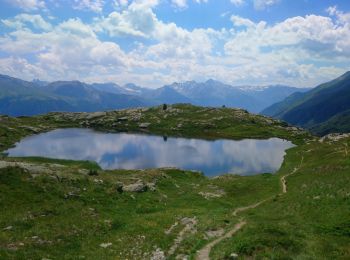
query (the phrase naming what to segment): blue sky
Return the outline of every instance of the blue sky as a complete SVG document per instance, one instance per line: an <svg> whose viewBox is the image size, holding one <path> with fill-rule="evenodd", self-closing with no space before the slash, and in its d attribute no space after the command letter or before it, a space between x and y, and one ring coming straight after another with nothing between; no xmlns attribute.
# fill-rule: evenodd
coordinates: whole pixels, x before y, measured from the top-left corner
<svg viewBox="0 0 350 260"><path fill-rule="evenodd" d="M158 87L165 84L190 80L204 81L211 78L235 85L258 85L283 84L301 87L310 87L334 78L350 69L350 1L338 0L296 0L292 1L282 0L98 0L0 0L0 73L30 80L34 78L45 80L71 80L76 79L88 82L114 82L120 84L131 82L148 87Z"/></svg>

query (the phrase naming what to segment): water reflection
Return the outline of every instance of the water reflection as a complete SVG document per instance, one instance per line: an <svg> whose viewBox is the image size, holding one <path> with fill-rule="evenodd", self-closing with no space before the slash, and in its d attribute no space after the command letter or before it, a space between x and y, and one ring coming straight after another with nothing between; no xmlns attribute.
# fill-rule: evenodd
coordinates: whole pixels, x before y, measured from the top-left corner
<svg viewBox="0 0 350 260"><path fill-rule="evenodd" d="M137 169L167 167L176 167L184 169L203 171L207 176L213 176L225 173L234 173L242 175L249 175L268 172L275 172L282 163L285 150L293 146L290 142L276 138L265 140L258 140L248 139L239 141L225 140L210 141L195 139L176 138L130 134L123 133L119 134L97 132L87 129L60 129L29 137L19 142L16 147L8 150L10 156L41 156L54 158L80 160L95 160L103 169Z"/></svg>

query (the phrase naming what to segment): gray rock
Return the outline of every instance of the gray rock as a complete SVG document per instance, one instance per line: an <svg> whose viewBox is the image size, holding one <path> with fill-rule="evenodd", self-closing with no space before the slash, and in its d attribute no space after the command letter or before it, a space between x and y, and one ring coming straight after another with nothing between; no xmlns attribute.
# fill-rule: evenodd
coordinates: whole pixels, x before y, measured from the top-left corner
<svg viewBox="0 0 350 260"><path fill-rule="evenodd" d="M138 180L137 182L132 184L126 185L125 184L122 188L123 191L128 192L143 192L147 191L147 185L142 182L144 181Z"/></svg>
<svg viewBox="0 0 350 260"><path fill-rule="evenodd" d="M150 123L142 123L138 125L140 126L138 127L143 128L147 128L152 124Z"/></svg>
<svg viewBox="0 0 350 260"><path fill-rule="evenodd" d="M161 249L157 248L156 251L154 251L150 259L153 260L164 260L166 259L165 254Z"/></svg>
<svg viewBox="0 0 350 260"><path fill-rule="evenodd" d="M100 247L104 248L108 248L108 247L112 246L112 243L108 242L109 243L102 243L101 242Z"/></svg>
<svg viewBox="0 0 350 260"><path fill-rule="evenodd" d="M86 119L94 119L99 117L106 116L107 113L105 112L95 112L93 113L89 113L86 117Z"/></svg>
<svg viewBox="0 0 350 260"><path fill-rule="evenodd" d="M223 230L225 229L220 229L222 228L215 230L210 230L205 232L207 233L205 233L208 238L210 238L219 237L223 235L225 231Z"/></svg>
<svg viewBox="0 0 350 260"><path fill-rule="evenodd" d="M149 190L152 191L156 191L156 184L154 183L147 183L146 185Z"/></svg>

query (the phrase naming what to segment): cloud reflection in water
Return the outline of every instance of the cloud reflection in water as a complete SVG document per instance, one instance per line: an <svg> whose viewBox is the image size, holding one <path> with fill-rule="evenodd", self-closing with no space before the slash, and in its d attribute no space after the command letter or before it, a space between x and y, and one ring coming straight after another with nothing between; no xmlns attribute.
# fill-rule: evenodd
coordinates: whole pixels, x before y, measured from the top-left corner
<svg viewBox="0 0 350 260"><path fill-rule="evenodd" d="M60 129L25 138L18 143L16 147L8 150L10 156L40 156L53 158L79 160L95 160L103 169L138 169L168 167L175 167L185 169L202 171L208 176L213 176L225 173L234 173L242 175L250 175L268 172L276 172L282 163L285 150L293 146L291 142L275 138L264 140L245 139L240 141L226 140L211 141L196 139L175 138L122 133L118 134L97 132L87 129Z"/></svg>

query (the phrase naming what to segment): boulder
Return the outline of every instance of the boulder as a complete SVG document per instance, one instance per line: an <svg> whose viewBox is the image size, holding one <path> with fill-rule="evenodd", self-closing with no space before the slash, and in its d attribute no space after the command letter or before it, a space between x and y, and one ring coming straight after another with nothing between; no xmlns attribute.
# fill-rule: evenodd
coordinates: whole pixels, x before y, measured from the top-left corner
<svg viewBox="0 0 350 260"><path fill-rule="evenodd" d="M143 192L147 191L147 186L142 180L138 180L137 182L132 184L126 185L125 184L122 188L123 191L128 192Z"/></svg>
<svg viewBox="0 0 350 260"><path fill-rule="evenodd" d="M150 123L142 123L138 125L140 126L138 127L143 128L147 128L152 124Z"/></svg>
<svg viewBox="0 0 350 260"><path fill-rule="evenodd" d="M104 116L108 115L107 114L106 112L95 112L93 113L89 113L86 117L86 119L92 119Z"/></svg>

